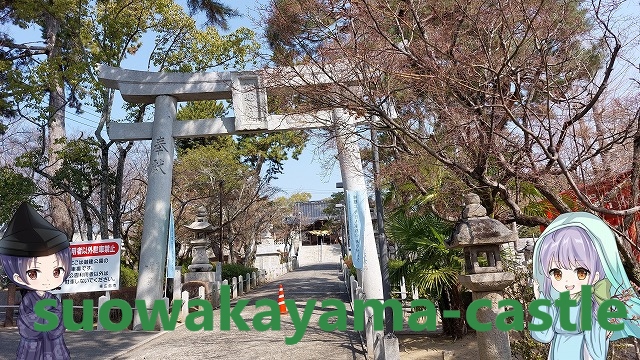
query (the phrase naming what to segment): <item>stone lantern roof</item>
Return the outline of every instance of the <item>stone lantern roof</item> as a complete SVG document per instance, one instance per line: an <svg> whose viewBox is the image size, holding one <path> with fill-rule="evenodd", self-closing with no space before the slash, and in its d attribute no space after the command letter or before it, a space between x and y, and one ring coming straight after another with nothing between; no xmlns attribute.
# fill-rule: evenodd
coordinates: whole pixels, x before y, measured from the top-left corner
<svg viewBox="0 0 640 360"><path fill-rule="evenodd" d="M198 208L196 216L195 221L188 225L185 225L185 227L193 231L200 232L209 232L214 230L213 226L207 221L207 212L205 207L203 206Z"/></svg>
<svg viewBox="0 0 640 360"><path fill-rule="evenodd" d="M481 205L479 195L471 193L465 196L465 207L463 211L461 220L457 223L451 236L447 242L448 246L454 248L463 248L476 245L499 244L511 242L515 242L518 238L517 234L497 220L488 217L486 209Z"/></svg>

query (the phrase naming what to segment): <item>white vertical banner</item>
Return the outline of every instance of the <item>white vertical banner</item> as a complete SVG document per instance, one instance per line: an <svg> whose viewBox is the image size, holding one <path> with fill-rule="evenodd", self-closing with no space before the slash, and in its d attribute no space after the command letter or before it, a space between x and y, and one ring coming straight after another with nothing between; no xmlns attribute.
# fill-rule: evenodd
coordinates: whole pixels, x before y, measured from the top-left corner
<svg viewBox="0 0 640 360"><path fill-rule="evenodd" d="M366 210L366 205L365 201L369 201L365 191L352 191L346 190L347 217L349 225L349 242L351 247L352 259L354 267L362 270L364 263L364 253L363 249L364 239L364 230L365 220L364 213Z"/></svg>
<svg viewBox="0 0 640 360"><path fill-rule="evenodd" d="M167 258L166 273L166 277L173 279L175 276L175 260L176 256L175 251L175 232L174 217L172 209L170 209L169 223L168 232L168 239Z"/></svg>

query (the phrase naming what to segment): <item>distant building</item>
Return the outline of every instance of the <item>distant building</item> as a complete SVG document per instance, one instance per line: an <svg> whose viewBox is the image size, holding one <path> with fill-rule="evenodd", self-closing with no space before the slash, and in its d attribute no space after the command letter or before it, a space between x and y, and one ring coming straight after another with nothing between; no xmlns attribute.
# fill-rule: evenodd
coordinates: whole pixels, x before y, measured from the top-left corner
<svg viewBox="0 0 640 360"><path fill-rule="evenodd" d="M332 201L320 200L318 201L298 202L294 204L293 216L289 220L294 224L298 224L302 243L304 245L315 245L323 243L326 244L338 242L336 238L331 232L327 230L325 225L330 221L341 221L340 215L330 215L324 210L329 209L335 205Z"/></svg>

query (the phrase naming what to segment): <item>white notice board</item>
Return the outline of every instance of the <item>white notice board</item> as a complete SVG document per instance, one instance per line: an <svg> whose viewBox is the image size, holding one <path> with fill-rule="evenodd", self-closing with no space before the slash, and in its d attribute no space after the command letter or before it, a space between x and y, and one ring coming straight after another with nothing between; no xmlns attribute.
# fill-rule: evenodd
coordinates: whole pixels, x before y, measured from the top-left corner
<svg viewBox="0 0 640 360"><path fill-rule="evenodd" d="M71 293L119 290L120 269L121 239L108 239L103 240L75 242L71 242L70 245L72 256L72 264L71 273L59 290L50 291L55 294L64 293Z"/></svg>

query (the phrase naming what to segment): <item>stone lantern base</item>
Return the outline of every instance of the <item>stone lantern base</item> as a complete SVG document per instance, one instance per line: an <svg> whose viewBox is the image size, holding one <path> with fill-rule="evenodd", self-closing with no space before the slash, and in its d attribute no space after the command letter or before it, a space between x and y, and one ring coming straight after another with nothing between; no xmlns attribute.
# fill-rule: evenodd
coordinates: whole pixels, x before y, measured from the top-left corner
<svg viewBox="0 0 640 360"><path fill-rule="evenodd" d="M489 323L493 325L490 331L477 331L476 334L478 340L478 344L483 344L478 349L479 360L506 360L511 359L511 353L508 333L497 329L495 325L497 314L505 310L498 307L497 303L503 299L502 291L514 281L515 277L513 273L507 272L500 273L485 273L477 274L459 275L459 280L461 284L472 291L472 297L474 301L482 299L490 300L492 304L491 308L485 307L480 308L476 313L477 320L481 323Z"/></svg>
<svg viewBox="0 0 640 360"><path fill-rule="evenodd" d="M210 263L208 258L206 254L206 246L208 242L204 239L196 239L191 241L192 249L192 264L188 266L189 272L206 272L210 271L214 268Z"/></svg>
<svg viewBox="0 0 640 360"><path fill-rule="evenodd" d="M461 220L456 224L454 231L447 243L450 248L462 248L465 255L465 267L466 275L459 275L459 281L465 287L472 290L473 300L489 300L492 305L477 309L475 315L478 322L491 325L491 331L477 331L478 347L478 360L511 360L511 353L508 333L497 329L495 323L497 316L503 309L498 308L498 302L503 299L502 291L515 281L515 274L504 271L499 247L503 244L514 242L519 238L517 232L511 230L495 219L489 217L486 210L481 204L480 197L474 193L465 195L465 207L463 211ZM485 258L486 262L479 259Z"/></svg>
<svg viewBox="0 0 640 360"><path fill-rule="evenodd" d="M483 273L460 275L458 277L460 283L465 287L473 292L502 291L508 286L512 284L515 280L515 275L510 272L500 272L498 273Z"/></svg>

